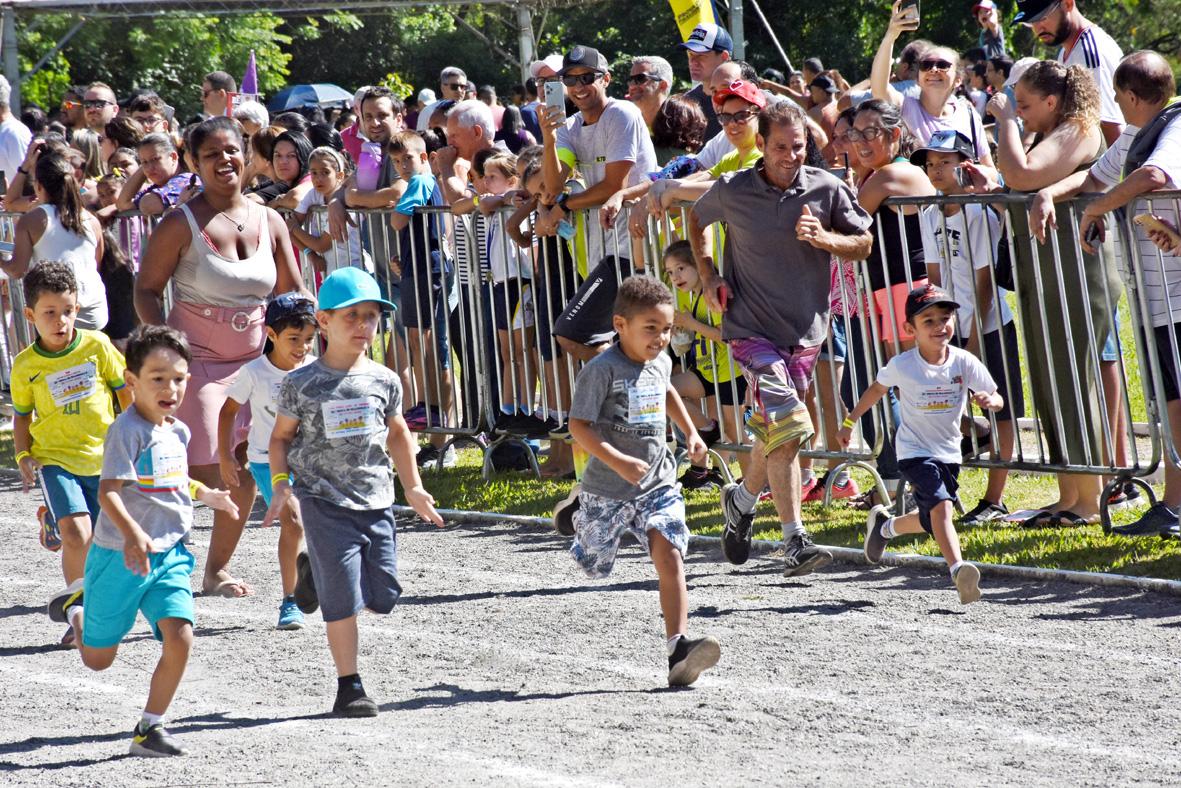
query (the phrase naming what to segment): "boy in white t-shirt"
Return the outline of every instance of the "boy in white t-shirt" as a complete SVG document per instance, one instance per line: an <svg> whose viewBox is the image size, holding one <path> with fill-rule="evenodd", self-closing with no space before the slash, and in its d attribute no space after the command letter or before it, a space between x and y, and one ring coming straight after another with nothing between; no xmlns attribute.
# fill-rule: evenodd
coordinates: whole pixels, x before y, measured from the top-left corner
<svg viewBox="0 0 1181 788"><path fill-rule="evenodd" d="M871 564L879 563L889 539L899 534L925 532L934 536L948 565L962 604L979 600L979 568L963 561L952 517L961 460L960 423L971 390L971 400L981 408L997 412L1004 403L988 370L975 356L951 344L955 329L955 315L960 306L941 288L929 284L911 290L905 304L906 325L916 338L916 347L891 359L844 421L838 436L845 447L850 443L852 426L891 389L897 389L902 419L895 439L900 474L911 486L919 512L892 518L885 506L877 506L870 512L864 546L866 558Z"/></svg>
<svg viewBox="0 0 1181 788"><path fill-rule="evenodd" d="M1002 222L997 213L984 204L949 204L924 207L920 214L925 259L929 282L944 289L963 306L958 309L956 345L981 358L1007 401L996 417L998 457L1004 463L1013 459L1016 439L1016 420L1025 415L1019 358L1019 342L1015 323L1005 298L1007 292L995 283L994 269ZM941 194L953 196L969 193L961 183L965 163L973 160L973 145L967 137L950 129L934 133L927 145L912 153L910 163L924 169L931 183ZM986 490L981 500L961 520L961 525L977 525L1005 518L1010 513L1002 501L1009 471L1001 466L990 468Z"/></svg>
<svg viewBox="0 0 1181 788"><path fill-rule="evenodd" d="M251 424L247 445L248 467L268 508L272 499L272 475L269 462L269 442L274 425L279 390L286 373L313 361L310 352L317 333L314 301L301 293L293 292L277 296L268 304L265 315L268 343L266 353L241 367L227 392L227 399L220 413L218 448L220 469L223 481L232 488L238 485L238 462L234 457L233 428L239 408L248 402L251 409ZM303 530L297 510L289 506L281 513L278 555L283 593L277 628L285 630L302 629L305 618L296 599L298 567L308 572L306 554L301 554Z"/></svg>

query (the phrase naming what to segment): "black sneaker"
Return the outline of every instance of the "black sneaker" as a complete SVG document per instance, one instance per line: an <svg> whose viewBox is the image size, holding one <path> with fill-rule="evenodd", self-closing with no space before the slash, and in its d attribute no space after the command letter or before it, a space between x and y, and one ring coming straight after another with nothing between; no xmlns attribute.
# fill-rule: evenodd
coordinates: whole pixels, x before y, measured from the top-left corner
<svg viewBox="0 0 1181 788"><path fill-rule="evenodd" d="M713 426L699 431L699 435L707 447L712 447L720 441L721 435L720 424L715 421Z"/></svg>
<svg viewBox="0 0 1181 788"><path fill-rule="evenodd" d="M701 489L707 487L721 487L725 486L725 481L718 469L708 468L700 468L691 466L678 480L683 489L692 490Z"/></svg>
<svg viewBox="0 0 1181 788"><path fill-rule="evenodd" d="M187 751L176 742L160 723L153 724L144 731L142 721L133 731L132 742L129 749L129 753L134 756L147 757L165 757L185 755Z"/></svg>
<svg viewBox="0 0 1181 788"><path fill-rule="evenodd" d="M710 636L694 639L683 636L678 639L672 655L668 659L669 665L668 686L688 686L694 683L703 671L716 665L720 657L720 646L717 640Z"/></svg>
<svg viewBox="0 0 1181 788"><path fill-rule="evenodd" d="M739 483L724 485L722 492L722 503L724 519L724 528L721 538L722 553L731 564L742 565L749 559L753 530L754 513L739 512L733 501Z"/></svg>
<svg viewBox="0 0 1181 788"><path fill-rule="evenodd" d="M55 596L48 605L47 612L52 621L62 623L68 623L68 609L73 606L82 603L83 597L83 579L79 578Z"/></svg>
<svg viewBox="0 0 1181 788"><path fill-rule="evenodd" d="M513 435L533 439L541 439L548 438L551 426L534 414L522 414L517 416L509 430Z"/></svg>
<svg viewBox="0 0 1181 788"><path fill-rule="evenodd" d="M580 490L580 484L573 484L568 496L556 504L553 510L552 518L554 527L559 534L569 537L575 535L575 528L573 520L574 515L580 508L579 494Z"/></svg>
<svg viewBox="0 0 1181 788"><path fill-rule="evenodd" d="M333 708L333 714L340 717L356 718L373 717L377 716L378 710L376 702L367 695L360 681L345 687L339 687Z"/></svg>
<svg viewBox="0 0 1181 788"><path fill-rule="evenodd" d="M1003 519L1009 515L1009 511L1003 503L995 504L982 498L975 507L960 518L959 524L965 526L974 526Z"/></svg>
<svg viewBox="0 0 1181 788"><path fill-rule="evenodd" d="M1133 482L1128 481L1123 486L1123 492L1129 503L1134 503L1140 499L1142 495L1140 487Z"/></svg>
<svg viewBox="0 0 1181 788"><path fill-rule="evenodd" d="M315 587L309 556L306 551L298 553L296 562L297 580L293 593L294 600L302 613L309 614L314 613L319 607L318 596Z"/></svg>
<svg viewBox="0 0 1181 788"><path fill-rule="evenodd" d="M523 415L515 412L511 414L506 414L502 412L496 416L494 430L495 433L500 435L507 434L515 434L520 430L521 420Z"/></svg>
<svg viewBox="0 0 1181 788"><path fill-rule="evenodd" d="M832 554L826 550L815 546L810 537L806 533L793 536L785 546L785 560L784 577L793 577L805 575L832 562Z"/></svg>
<svg viewBox="0 0 1181 788"><path fill-rule="evenodd" d="M1178 513L1163 503L1157 503L1146 511L1138 520L1130 524L1111 528L1113 533L1126 536L1144 536L1167 535L1168 530L1178 528Z"/></svg>
<svg viewBox="0 0 1181 788"><path fill-rule="evenodd" d="M439 451L436 446L429 444L419 450L416 455L416 463L418 467L422 468L431 463L437 463L439 458Z"/></svg>
<svg viewBox="0 0 1181 788"><path fill-rule="evenodd" d="M879 564L889 540L881 534L881 527L891 516L889 510L884 506L878 505L871 510L867 519L866 534L864 542L864 553L867 560L871 564Z"/></svg>
<svg viewBox="0 0 1181 788"><path fill-rule="evenodd" d="M556 418L551 416L547 418L545 423L549 429L548 437L554 440L567 440L570 436L569 427L568 422L558 422Z"/></svg>

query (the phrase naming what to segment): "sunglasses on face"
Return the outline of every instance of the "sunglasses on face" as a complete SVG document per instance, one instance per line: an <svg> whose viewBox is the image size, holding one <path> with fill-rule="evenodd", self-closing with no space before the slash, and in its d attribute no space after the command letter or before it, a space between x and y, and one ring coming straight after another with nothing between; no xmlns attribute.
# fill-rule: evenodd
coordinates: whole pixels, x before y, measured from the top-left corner
<svg viewBox="0 0 1181 788"><path fill-rule="evenodd" d="M114 102L98 99L86 100L82 102L83 106L87 109L100 109L108 105L114 105Z"/></svg>
<svg viewBox="0 0 1181 788"><path fill-rule="evenodd" d="M882 127L870 127L863 130L851 129L845 135L849 142L873 141L886 134L887 130Z"/></svg>
<svg viewBox="0 0 1181 788"><path fill-rule="evenodd" d="M590 72L585 74L573 75L566 75L561 78L562 83L568 87L573 87L579 85L588 86L594 83L602 75L598 72Z"/></svg>
<svg viewBox="0 0 1181 788"><path fill-rule="evenodd" d="M61 110L66 112L75 110L76 109L82 107L82 103L73 101L63 101L60 106Z"/></svg>
<svg viewBox="0 0 1181 788"><path fill-rule="evenodd" d="M723 125L727 125L733 123L744 123L757 116L756 112L749 110L741 110L734 113L718 112L716 116L719 122Z"/></svg>
<svg viewBox="0 0 1181 788"><path fill-rule="evenodd" d="M627 80L629 84L642 85L649 81L656 82L661 81L661 78L656 75L647 73L641 73L629 76Z"/></svg>
<svg viewBox="0 0 1181 788"><path fill-rule="evenodd" d="M941 59L924 59L919 62L919 69L924 72L934 70L945 71L950 70L954 65L949 61Z"/></svg>
<svg viewBox="0 0 1181 788"><path fill-rule="evenodd" d="M450 90L458 90L462 91L467 89L467 83L449 83L444 85L444 87Z"/></svg>

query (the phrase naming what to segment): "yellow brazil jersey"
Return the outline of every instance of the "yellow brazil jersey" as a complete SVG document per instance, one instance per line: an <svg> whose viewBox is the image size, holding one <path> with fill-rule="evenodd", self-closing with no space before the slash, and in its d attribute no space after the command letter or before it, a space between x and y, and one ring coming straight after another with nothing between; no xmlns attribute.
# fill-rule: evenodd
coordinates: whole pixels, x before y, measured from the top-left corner
<svg viewBox="0 0 1181 788"><path fill-rule="evenodd" d="M699 333L695 333L693 365L707 381L723 384L738 376L740 372L732 359L727 345L723 342L718 342L708 339ZM705 299L701 295L676 290L677 309L688 313L699 322L715 327L720 327L722 314L709 312Z"/></svg>
<svg viewBox="0 0 1181 788"><path fill-rule="evenodd" d="M42 465L54 465L78 476L95 476L101 473L104 437L115 418L111 391L123 388L124 359L104 333L76 328L74 340L62 351L50 353L35 343L18 354L13 364L11 376L11 391L14 410L21 415L33 414L31 429L31 453Z"/></svg>

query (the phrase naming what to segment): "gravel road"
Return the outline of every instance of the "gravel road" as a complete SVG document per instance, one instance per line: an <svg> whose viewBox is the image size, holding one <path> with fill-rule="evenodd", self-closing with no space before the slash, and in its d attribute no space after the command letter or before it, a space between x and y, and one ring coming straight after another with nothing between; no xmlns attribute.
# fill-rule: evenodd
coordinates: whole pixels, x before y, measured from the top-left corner
<svg viewBox="0 0 1181 788"><path fill-rule="evenodd" d="M984 601L962 609L945 573L838 565L810 578L784 580L774 559L759 557L740 569L725 565L718 554L694 553L688 559L692 629L720 638L723 661L689 690L668 691L654 572L635 546L625 549L611 579L597 583L580 576L555 534L520 526L402 527L400 571L407 596L391 616L362 618L362 677L382 709L376 720L338 720L327 717L336 685L319 614L300 632L274 631L278 600L277 529L249 528L233 566L257 591L246 599L197 598L197 638L190 667L166 722L192 754L163 762L124 757L159 650L141 619L110 670L95 674L56 644L63 631L43 614L45 600L62 585L57 557L39 548L33 518L37 500L0 478L0 782L6 785L389 784L617 785L1080 784L1172 783L1181 782L1181 670L1181 609L1176 598L1085 586L986 579ZM193 535L193 550L202 558L209 540L209 514L201 511Z"/></svg>

